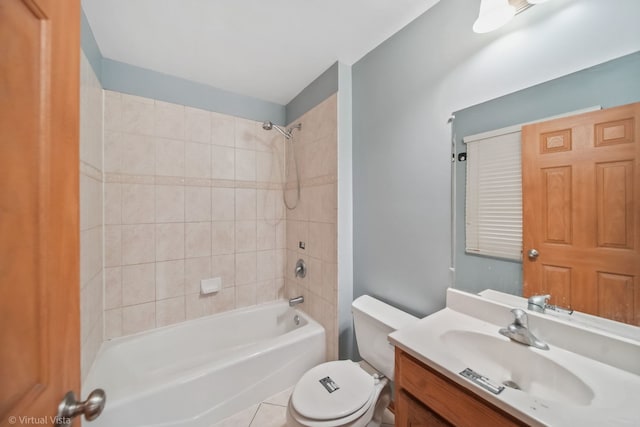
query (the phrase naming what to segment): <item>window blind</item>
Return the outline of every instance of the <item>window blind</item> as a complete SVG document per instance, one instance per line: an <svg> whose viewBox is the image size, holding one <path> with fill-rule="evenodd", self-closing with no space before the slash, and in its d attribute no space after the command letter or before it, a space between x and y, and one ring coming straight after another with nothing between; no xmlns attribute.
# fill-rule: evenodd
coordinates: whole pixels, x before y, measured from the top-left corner
<svg viewBox="0 0 640 427"><path fill-rule="evenodd" d="M466 141L468 158L466 164L467 168L465 217L466 225L466 252L513 260L522 260L522 188L521 165L521 134L519 126L517 132L512 129L507 133L491 135L485 138Z"/></svg>

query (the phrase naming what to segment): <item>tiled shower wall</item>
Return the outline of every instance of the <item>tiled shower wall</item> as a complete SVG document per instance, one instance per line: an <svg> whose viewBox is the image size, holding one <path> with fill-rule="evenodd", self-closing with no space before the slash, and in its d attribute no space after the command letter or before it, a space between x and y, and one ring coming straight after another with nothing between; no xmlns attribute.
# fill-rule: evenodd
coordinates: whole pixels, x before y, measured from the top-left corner
<svg viewBox="0 0 640 427"><path fill-rule="evenodd" d="M105 206L105 339L117 337L214 313L273 300L284 297L285 233L285 215L281 195L283 138L277 133L264 131L259 122L105 90L104 139ZM221 276L223 289L215 294L199 295L200 279Z"/></svg>
<svg viewBox="0 0 640 427"><path fill-rule="evenodd" d="M80 109L80 241L81 311L81 372L84 379L97 353L103 338L103 198L103 175L102 171L103 157L102 145L103 131L103 90L93 70L83 52L81 56Z"/></svg>
<svg viewBox="0 0 640 427"><path fill-rule="evenodd" d="M337 94L334 94L290 125L302 123L302 130L294 131L297 160L301 183L301 197L296 209L287 210L287 248L285 277L287 298L303 294L306 302L299 307L325 327L327 340L327 360L338 359L337 294L338 265L337 260ZM287 180L287 199L290 205L295 201L295 185L294 174L290 173ZM305 278L296 278L294 272L297 259L304 259L309 272ZM288 162L292 161L291 152L287 151ZM288 166L293 170L291 162Z"/></svg>

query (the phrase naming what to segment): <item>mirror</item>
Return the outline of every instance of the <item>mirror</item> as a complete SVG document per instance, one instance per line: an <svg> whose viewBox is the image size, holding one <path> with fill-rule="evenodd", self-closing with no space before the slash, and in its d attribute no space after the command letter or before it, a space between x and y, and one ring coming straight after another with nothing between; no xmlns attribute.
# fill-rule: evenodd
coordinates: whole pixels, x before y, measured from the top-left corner
<svg viewBox="0 0 640 427"><path fill-rule="evenodd" d="M632 54L480 104L455 112L452 128L454 157L452 194L453 206L452 243L454 263L454 288L476 293L489 289L520 296L522 292L522 262L465 253L465 208L466 158L458 155L467 151L463 138L520 124L538 121L595 106L608 108L640 101L640 82L637 78L640 73L640 51Z"/></svg>

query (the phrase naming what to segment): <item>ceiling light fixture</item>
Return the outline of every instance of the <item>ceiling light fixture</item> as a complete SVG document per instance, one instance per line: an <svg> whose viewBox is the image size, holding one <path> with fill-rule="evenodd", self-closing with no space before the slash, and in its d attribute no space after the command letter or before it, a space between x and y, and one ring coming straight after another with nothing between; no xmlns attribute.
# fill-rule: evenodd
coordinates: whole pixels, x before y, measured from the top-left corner
<svg viewBox="0 0 640 427"><path fill-rule="evenodd" d="M486 33L500 28L513 18L516 11L514 7L510 5L508 0L481 0L479 15L473 26L473 31L477 33Z"/></svg>

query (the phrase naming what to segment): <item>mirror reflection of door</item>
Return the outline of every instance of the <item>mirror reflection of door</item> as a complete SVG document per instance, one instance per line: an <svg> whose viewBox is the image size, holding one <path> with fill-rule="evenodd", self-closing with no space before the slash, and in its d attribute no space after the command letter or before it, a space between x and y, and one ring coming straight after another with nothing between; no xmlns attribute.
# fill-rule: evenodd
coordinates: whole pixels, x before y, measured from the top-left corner
<svg viewBox="0 0 640 427"><path fill-rule="evenodd" d="M551 303L630 324L640 325L640 103L523 126L522 132L523 242L523 292L525 297L537 294L552 294Z"/></svg>

